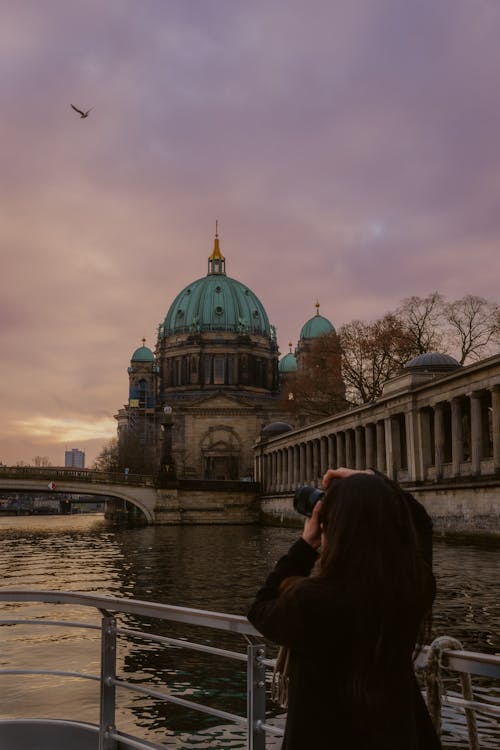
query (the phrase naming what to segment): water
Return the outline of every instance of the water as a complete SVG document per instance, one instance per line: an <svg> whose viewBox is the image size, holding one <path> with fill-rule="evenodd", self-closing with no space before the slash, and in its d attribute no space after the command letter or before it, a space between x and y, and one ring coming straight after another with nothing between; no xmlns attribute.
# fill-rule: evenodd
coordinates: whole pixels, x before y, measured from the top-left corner
<svg viewBox="0 0 500 750"><path fill-rule="evenodd" d="M57 589L121 596L244 615L256 591L273 564L297 536L297 530L240 526L146 527L128 529L110 526L98 516L0 518L0 566L3 588ZM438 585L433 625L434 635L447 634L459 639L466 649L494 653L500 651L500 609L497 584L500 578L500 546L496 540L435 541L435 569ZM207 702L234 713L245 713L245 675L236 663L220 660L216 664L202 655L145 644L123 646L119 654L120 669L136 673L139 679L150 679L154 669L159 669L158 684L166 683L177 695ZM118 694L118 727L162 743L169 748L243 748L239 730L220 726L220 721L141 697ZM99 673L100 652L95 632L87 630L64 630L49 626L35 629L1 628L0 636L9 648L1 648L0 669L14 663L21 668L40 664L70 670ZM95 682L43 677L0 677L1 702L0 716L61 716L96 722L98 713L98 690ZM0 604L2 617L24 616L95 621L93 611L34 604ZM167 632L178 636L187 632L174 625ZM201 635L206 642L215 642L216 635L210 632ZM164 633L165 624L152 623L151 628ZM241 640L224 644L243 650Z"/></svg>

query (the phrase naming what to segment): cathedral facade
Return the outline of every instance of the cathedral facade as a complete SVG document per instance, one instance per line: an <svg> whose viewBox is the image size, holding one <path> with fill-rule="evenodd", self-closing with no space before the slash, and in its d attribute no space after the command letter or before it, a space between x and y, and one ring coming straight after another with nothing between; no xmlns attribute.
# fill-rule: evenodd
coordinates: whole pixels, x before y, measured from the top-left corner
<svg viewBox="0 0 500 750"><path fill-rule="evenodd" d="M286 422L291 418L284 390L288 373L296 368L295 355L288 354L280 362L276 333L261 302L251 289L226 274L226 264L216 231L213 250L208 259L207 274L184 287L176 296L158 330L155 351L142 344L132 355L129 368L129 400L117 413L120 464L133 473L155 474L162 465L171 478L213 480L241 480L253 477L253 447L265 426L277 422ZM311 338L334 328L318 314L304 325L296 352L300 369L300 354Z"/></svg>

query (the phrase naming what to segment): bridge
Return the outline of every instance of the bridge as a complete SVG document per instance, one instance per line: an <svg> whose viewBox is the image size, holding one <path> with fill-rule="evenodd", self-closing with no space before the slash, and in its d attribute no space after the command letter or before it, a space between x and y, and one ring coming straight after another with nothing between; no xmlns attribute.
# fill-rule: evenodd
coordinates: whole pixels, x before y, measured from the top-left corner
<svg viewBox="0 0 500 750"><path fill-rule="evenodd" d="M113 503L117 501L121 508L124 501L139 510L148 524L191 523L253 523L257 521L259 510L258 504L259 486L252 482L189 480L179 480L168 482L166 486L156 487L154 476L93 471L84 469L45 467L0 467L0 492L33 493L40 494L53 493L92 495L106 499L108 509L113 509Z"/></svg>

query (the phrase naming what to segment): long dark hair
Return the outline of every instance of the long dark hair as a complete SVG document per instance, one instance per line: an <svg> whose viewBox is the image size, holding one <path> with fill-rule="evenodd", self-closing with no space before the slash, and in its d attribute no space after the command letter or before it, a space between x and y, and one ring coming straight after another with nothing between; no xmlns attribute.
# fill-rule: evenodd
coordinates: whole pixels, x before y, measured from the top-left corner
<svg viewBox="0 0 500 750"><path fill-rule="evenodd" d="M422 623L431 606L434 592L434 582L430 566L425 562L407 498L398 485L376 475L358 473L341 480L333 481L325 496L321 513L324 536L324 542L319 563L318 581L342 589L351 605L355 645L350 684L345 687L357 701L374 708L381 675L385 677L385 683L399 680L403 672L408 672L408 656L412 651Z"/></svg>

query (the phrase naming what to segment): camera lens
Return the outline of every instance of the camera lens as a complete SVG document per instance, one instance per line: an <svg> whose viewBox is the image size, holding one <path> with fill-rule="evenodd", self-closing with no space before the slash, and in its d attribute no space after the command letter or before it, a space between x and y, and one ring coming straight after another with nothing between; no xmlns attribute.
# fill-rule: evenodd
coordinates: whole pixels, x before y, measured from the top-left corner
<svg viewBox="0 0 500 750"><path fill-rule="evenodd" d="M317 502L323 498L325 493L321 490L311 486L304 486L297 489L294 495L294 507L297 512L307 517L311 517L314 508Z"/></svg>

